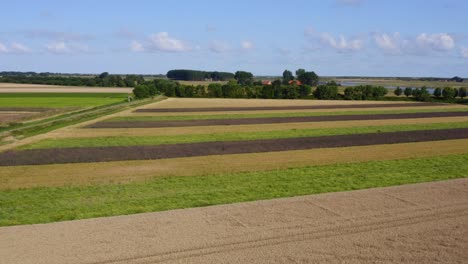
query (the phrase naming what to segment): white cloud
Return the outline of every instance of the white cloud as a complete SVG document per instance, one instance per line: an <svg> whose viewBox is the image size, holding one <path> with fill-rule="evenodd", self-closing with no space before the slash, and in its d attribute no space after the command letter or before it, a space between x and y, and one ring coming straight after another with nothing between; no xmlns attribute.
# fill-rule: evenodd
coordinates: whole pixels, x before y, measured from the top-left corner
<svg viewBox="0 0 468 264"><path fill-rule="evenodd" d="M385 34L387 33L380 34L376 34L374 35L374 39L378 47L384 51L385 53L389 53L394 54L400 53L400 42L401 42L400 38L400 34L396 31L393 35Z"/></svg>
<svg viewBox="0 0 468 264"><path fill-rule="evenodd" d="M75 43L71 43L63 41L58 41L56 42L52 42L45 45L47 51L51 53L58 54L65 54L80 53L84 53L89 51L89 49L87 45Z"/></svg>
<svg viewBox="0 0 468 264"><path fill-rule="evenodd" d="M130 50L136 52L143 52L145 50L143 44L140 42L136 41L132 41L130 46Z"/></svg>
<svg viewBox="0 0 468 264"><path fill-rule="evenodd" d="M153 52L157 51L166 52L184 52L193 50L194 48L187 43L183 41L169 36L168 32L160 32L152 34L144 40L138 41L135 40L130 43L130 50L134 52Z"/></svg>
<svg viewBox="0 0 468 264"><path fill-rule="evenodd" d="M453 37L446 33L440 33L432 34L422 33L412 38L402 38L400 33L396 32L392 34L384 33L378 33L374 34L374 39L377 46L387 54L402 54L425 55L437 52L445 52L453 50L455 47L455 41Z"/></svg>
<svg viewBox="0 0 468 264"><path fill-rule="evenodd" d="M244 50L250 50L254 49L254 44L250 41L244 40L246 41L242 41L241 44L241 48Z"/></svg>
<svg viewBox="0 0 468 264"><path fill-rule="evenodd" d="M174 38L170 37L168 33L166 32L160 32L158 33L152 34L149 38L148 49L153 50L155 50L167 52L183 52L192 50L192 48L181 40Z"/></svg>
<svg viewBox="0 0 468 264"><path fill-rule="evenodd" d="M360 39L356 38L348 40L342 35L341 35L336 39L329 33L322 33L320 37L320 41L324 44L340 52L349 52L358 51L364 48L364 41Z"/></svg>
<svg viewBox="0 0 468 264"><path fill-rule="evenodd" d="M11 49L13 52L20 53L30 53L31 51L31 49L23 44L15 42L11 44Z"/></svg>
<svg viewBox="0 0 468 264"><path fill-rule="evenodd" d="M461 47L460 49L461 55L463 58L468 59L468 47Z"/></svg>
<svg viewBox="0 0 468 264"><path fill-rule="evenodd" d="M213 41L210 43L209 50L216 53L221 53L226 52L230 50L230 46L225 42L219 41Z"/></svg>
<svg viewBox="0 0 468 264"><path fill-rule="evenodd" d="M429 48L438 51L447 51L453 49L455 45L455 41L453 37L446 33L430 34L422 33L416 37L416 43L420 46L424 48Z"/></svg>
<svg viewBox="0 0 468 264"><path fill-rule="evenodd" d="M9 45L8 45L1 43L0 44L0 53L9 53L20 54L29 53L33 51L30 48L23 44L16 42L14 42Z"/></svg>

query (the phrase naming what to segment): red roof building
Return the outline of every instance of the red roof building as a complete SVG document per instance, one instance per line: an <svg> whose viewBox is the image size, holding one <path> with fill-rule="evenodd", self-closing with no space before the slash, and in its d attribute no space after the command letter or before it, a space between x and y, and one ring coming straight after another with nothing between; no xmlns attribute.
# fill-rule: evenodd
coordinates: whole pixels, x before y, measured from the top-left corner
<svg viewBox="0 0 468 264"><path fill-rule="evenodd" d="M302 85L302 83L300 81L296 80L291 80L287 83L291 85L293 84L298 85Z"/></svg>

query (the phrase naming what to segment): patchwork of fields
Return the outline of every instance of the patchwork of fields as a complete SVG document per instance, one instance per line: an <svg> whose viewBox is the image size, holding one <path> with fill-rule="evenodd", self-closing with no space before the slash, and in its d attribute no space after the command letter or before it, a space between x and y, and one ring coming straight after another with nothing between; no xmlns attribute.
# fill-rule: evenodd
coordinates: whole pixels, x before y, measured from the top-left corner
<svg viewBox="0 0 468 264"><path fill-rule="evenodd" d="M165 100L53 131L0 152L0 225L10 225L51 222L65 220L156 211L338 191L387 186L468 177L468 107L462 105L357 101L271 100L231 99L181 99L171 98Z"/></svg>

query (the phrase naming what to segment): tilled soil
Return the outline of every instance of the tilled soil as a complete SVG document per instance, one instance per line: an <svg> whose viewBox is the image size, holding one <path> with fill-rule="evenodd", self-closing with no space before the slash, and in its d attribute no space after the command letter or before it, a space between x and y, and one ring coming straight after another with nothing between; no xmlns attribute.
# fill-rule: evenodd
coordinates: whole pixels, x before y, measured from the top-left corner
<svg viewBox="0 0 468 264"><path fill-rule="evenodd" d="M6 227L0 228L0 256L4 264L55 264L98 263L102 264L141 263L306 263L465 263L468 258L468 179L456 180L336 193L332 193L289 198L152 213L43 224Z"/></svg>
<svg viewBox="0 0 468 264"><path fill-rule="evenodd" d="M43 112L51 110L54 110L51 108L33 107L0 107L0 112L4 111L19 112Z"/></svg>
<svg viewBox="0 0 468 264"><path fill-rule="evenodd" d="M442 106L445 104L429 103L393 103L385 104L378 103L374 104L362 104L340 105L324 105L282 106L249 107L216 107L194 108L148 108L138 109L133 112L211 112L220 111L224 112L231 111L248 111L271 110L298 110L321 109L326 109L361 108L368 108L391 107L417 107L438 106Z"/></svg>
<svg viewBox="0 0 468 264"><path fill-rule="evenodd" d="M66 148L48 149L41 149L17 151L7 151L0 154L0 166L31 165L73 163L96 162L130 160L144 160L215 155L268 152L322 148L328 148L371 145L418 142L468 138L468 127L459 129L427 130L362 134L296 138L260 140L242 141L227 141L181 144L146 146L104 147Z"/></svg>
<svg viewBox="0 0 468 264"><path fill-rule="evenodd" d="M260 124L283 123L310 122L344 121L357 120L374 120L397 119L429 118L434 117L445 117L468 116L468 111L463 112L435 112L413 113L387 114L349 115L323 116L281 117L253 118L225 119L192 120L153 121L108 121L95 123L86 127L89 128L149 128L172 127L206 126L239 125Z"/></svg>

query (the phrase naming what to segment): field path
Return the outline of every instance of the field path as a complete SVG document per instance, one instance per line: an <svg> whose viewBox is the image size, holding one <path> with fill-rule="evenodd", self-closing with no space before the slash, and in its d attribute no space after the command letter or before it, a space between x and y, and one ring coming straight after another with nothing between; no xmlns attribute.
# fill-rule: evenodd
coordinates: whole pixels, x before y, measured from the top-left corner
<svg viewBox="0 0 468 264"><path fill-rule="evenodd" d="M461 263L468 260L468 178L448 181L408 185L402 186L262 201L125 216L63 222L49 224L5 227L0 228L0 249L1 263L227 263L361 263L365 262L422 263Z"/></svg>

